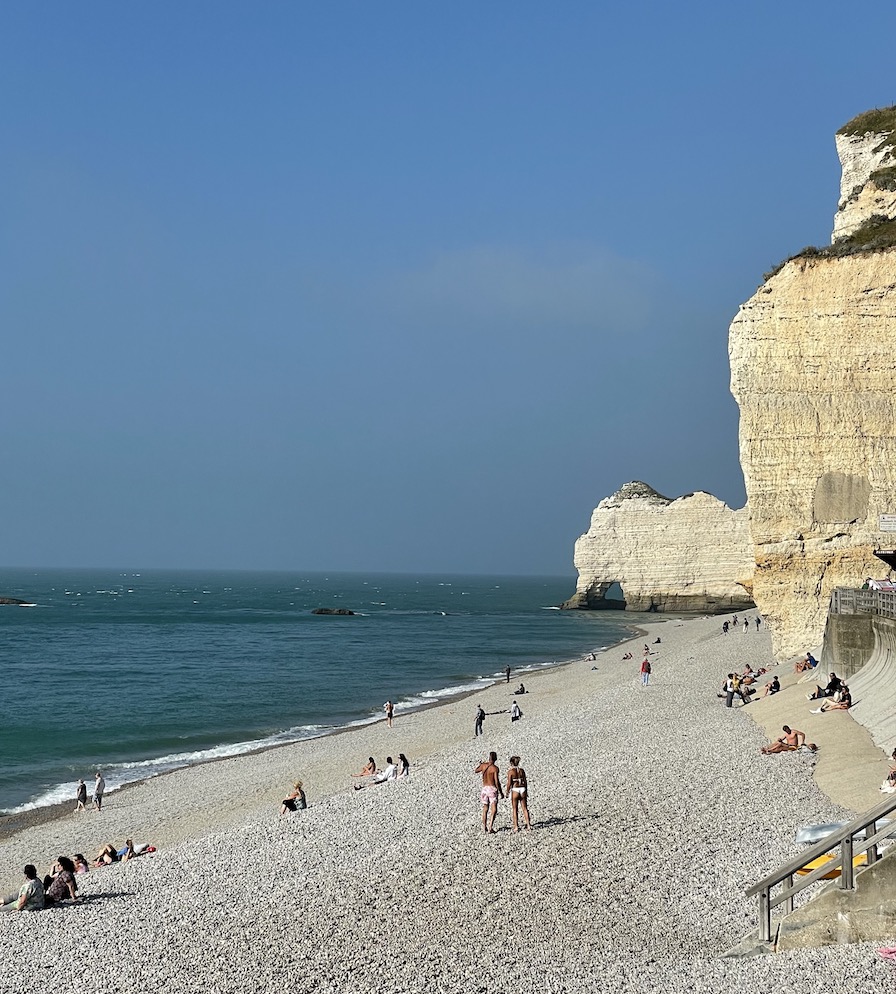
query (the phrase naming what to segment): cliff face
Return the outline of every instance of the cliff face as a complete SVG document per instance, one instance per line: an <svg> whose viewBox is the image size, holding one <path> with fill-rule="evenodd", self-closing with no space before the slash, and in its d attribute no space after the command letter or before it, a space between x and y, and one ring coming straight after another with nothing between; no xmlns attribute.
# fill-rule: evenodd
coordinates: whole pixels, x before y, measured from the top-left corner
<svg viewBox="0 0 896 994"><path fill-rule="evenodd" d="M697 493L670 500L643 483L632 482L601 502L593 513L589 530L577 540L574 563L579 574L576 593L563 607L570 608L597 608L610 606L603 599L614 581L621 585L627 610L648 611L736 611L753 605L750 590L753 562L746 510L733 511L711 494Z"/></svg>
<svg viewBox="0 0 896 994"><path fill-rule="evenodd" d="M892 127L893 123L886 111L873 111L859 116L838 132L835 141L842 169L838 209L835 215L832 241L835 243L854 234L860 227L874 216L896 217L896 174L894 176L896 136Z"/></svg>
<svg viewBox="0 0 896 994"><path fill-rule="evenodd" d="M896 247L839 256L816 255L790 260L740 310L730 328L731 389L740 408L740 456L745 478L756 564L752 594L772 633L774 653L780 660L821 644L831 589L837 586L860 586L866 576L883 576L887 568L872 555L875 548L896 546L896 536L878 532L878 515L896 512ZM881 198L879 186L892 133L838 135L844 174L834 236L835 249L866 225L872 213L879 221L896 216L896 194Z"/></svg>

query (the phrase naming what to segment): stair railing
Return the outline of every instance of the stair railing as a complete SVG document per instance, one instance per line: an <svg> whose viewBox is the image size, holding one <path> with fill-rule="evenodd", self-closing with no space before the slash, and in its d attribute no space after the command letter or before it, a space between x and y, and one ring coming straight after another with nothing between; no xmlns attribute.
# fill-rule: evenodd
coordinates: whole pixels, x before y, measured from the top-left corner
<svg viewBox="0 0 896 994"><path fill-rule="evenodd" d="M758 896L759 912L759 941L771 942L773 909L783 904L786 913L793 911L795 894L821 879L835 869L840 868L840 888L847 890L854 889L855 873L854 858L867 852L867 865L872 866L880 857L877 844L896 835L896 826L890 823L879 829L876 823L896 809L896 794L890 794L877 805L793 858L745 891L747 897ZM795 879L798 871L817 858L831 852L832 858L799 879ZM783 885L783 890L773 893L778 885Z"/></svg>

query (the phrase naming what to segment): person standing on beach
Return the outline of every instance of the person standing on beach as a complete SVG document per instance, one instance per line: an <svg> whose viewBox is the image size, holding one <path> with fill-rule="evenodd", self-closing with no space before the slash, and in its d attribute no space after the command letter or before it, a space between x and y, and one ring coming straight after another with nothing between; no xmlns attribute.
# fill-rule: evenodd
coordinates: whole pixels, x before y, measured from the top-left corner
<svg viewBox="0 0 896 994"><path fill-rule="evenodd" d="M507 775L506 792L511 801L512 832L518 832L518 808L522 811L526 829L531 829L530 817L527 805L527 781L525 771L520 765L520 756L511 756L509 760L510 764Z"/></svg>
<svg viewBox="0 0 896 994"><path fill-rule="evenodd" d="M484 733L483 732L483 725L486 714L480 704L477 709L474 721L474 738Z"/></svg>
<svg viewBox="0 0 896 994"><path fill-rule="evenodd" d="M511 669L508 665L505 669L505 682L508 683L510 682Z"/></svg>
<svg viewBox="0 0 896 994"><path fill-rule="evenodd" d="M648 686L651 672L651 663L646 657L642 663L640 668L641 680L643 686Z"/></svg>
<svg viewBox="0 0 896 994"><path fill-rule="evenodd" d="M496 752L490 752L488 759L481 762L474 770L474 774L481 774L482 782L480 797L482 809L482 823L483 831L487 834L495 834L494 824L497 812L497 804L499 795L503 800L504 794L501 786L499 769L497 765L497 756Z"/></svg>
<svg viewBox="0 0 896 994"><path fill-rule="evenodd" d="M393 720L394 706L390 699L383 705L386 717L386 722L388 727L393 727Z"/></svg>
<svg viewBox="0 0 896 994"><path fill-rule="evenodd" d="M105 781L101 773L98 770L95 774L95 783L93 795L93 803L94 807L97 811L101 811L104 792L105 790Z"/></svg>
<svg viewBox="0 0 896 994"><path fill-rule="evenodd" d="M755 619L755 623L756 631L758 632L760 628L761 623L761 619L759 615L757 615Z"/></svg>
<svg viewBox="0 0 896 994"><path fill-rule="evenodd" d="M75 812L86 810L87 790L85 782L82 777L78 782L76 797L77 802Z"/></svg>

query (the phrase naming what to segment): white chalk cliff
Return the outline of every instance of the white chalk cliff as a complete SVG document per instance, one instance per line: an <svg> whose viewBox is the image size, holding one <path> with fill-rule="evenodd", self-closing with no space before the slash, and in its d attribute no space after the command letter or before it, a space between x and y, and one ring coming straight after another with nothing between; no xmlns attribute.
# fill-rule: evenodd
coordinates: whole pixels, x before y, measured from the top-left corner
<svg viewBox="0 0 896 994"><path fill-rule="evenodd" d="M786 263L741 307L729 330L731 389L740 409L740 457L746 484L750 533L755 552L754 598L772 633L774 653L780 660L821 644L831 590L837 586L860 586L866 576L882 576L887 568L873 556L874 549L896 547L896 536L879 532L879 515L896 512L896 195L893 152L896 108L862 115L843 129L836 139L843 166L840 204L835 220L833 246L804 253Z"/></svg>
<svg viewBox="0 0 896 994"><path fill-rule="evenodd" d="M563 607L592 609L619 605L604 598L614 582L620 584L627 611L730 611L753 605L749 587L754 567L746 510L733 510L708 493L695 493L672 500L659 494L646 484L634 481L600 502L593 513L589 530L576 541L574 562L579 574L576 593Z"/></svg>

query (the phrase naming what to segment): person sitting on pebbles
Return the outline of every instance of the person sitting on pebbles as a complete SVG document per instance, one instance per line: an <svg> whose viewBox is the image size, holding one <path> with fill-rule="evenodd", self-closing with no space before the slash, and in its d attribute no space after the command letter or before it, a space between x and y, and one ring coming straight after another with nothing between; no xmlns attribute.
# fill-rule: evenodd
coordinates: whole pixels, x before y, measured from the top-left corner
<svg viewBox="0 0 896 994"><path fill-rule="evenodd" d="M812 752L817 751L817 746L813 743L805 743L805 733L799 730L792 729L785 724L782 729L785 734L773 742L761 748L760 752L765 755L775 754L790 751L796 751L805 744Z"/></svg>
<svg viewBox="0 0 896 994"><path fill-rule="evenodd" d="M18 892L2 898L2 906L19 911L33 911L42 910L45 906L45 894L43 885L38 876L36 868L32 863L24 866L24 874L25 880Z"/></svg>
<svg viewBox="0 0 896 994"><path fill-rule="evenodd" d="M387 764L385 768L370 778L369 782L354 785L354 790L360 790L373 785L379 785L396 779L398 770L390 755L387 759Z"/></svg>
<svg viewBox="0 0 896 994"><path fill-rule="evenodd" d="M362 769L357 773L351 775L352 778L365 778L373 775L377 773L377 766L374 757L369 757L368 761Z"/></svg>
<svg viewBox="0 0 896 994"><path fill-rule="evenodd" d="M280 813L281 817L288 812L294 812L298 810L303 810L307 808L307 803L303 788L303 781L295 781L291 793L281 802Z"/></svg>

